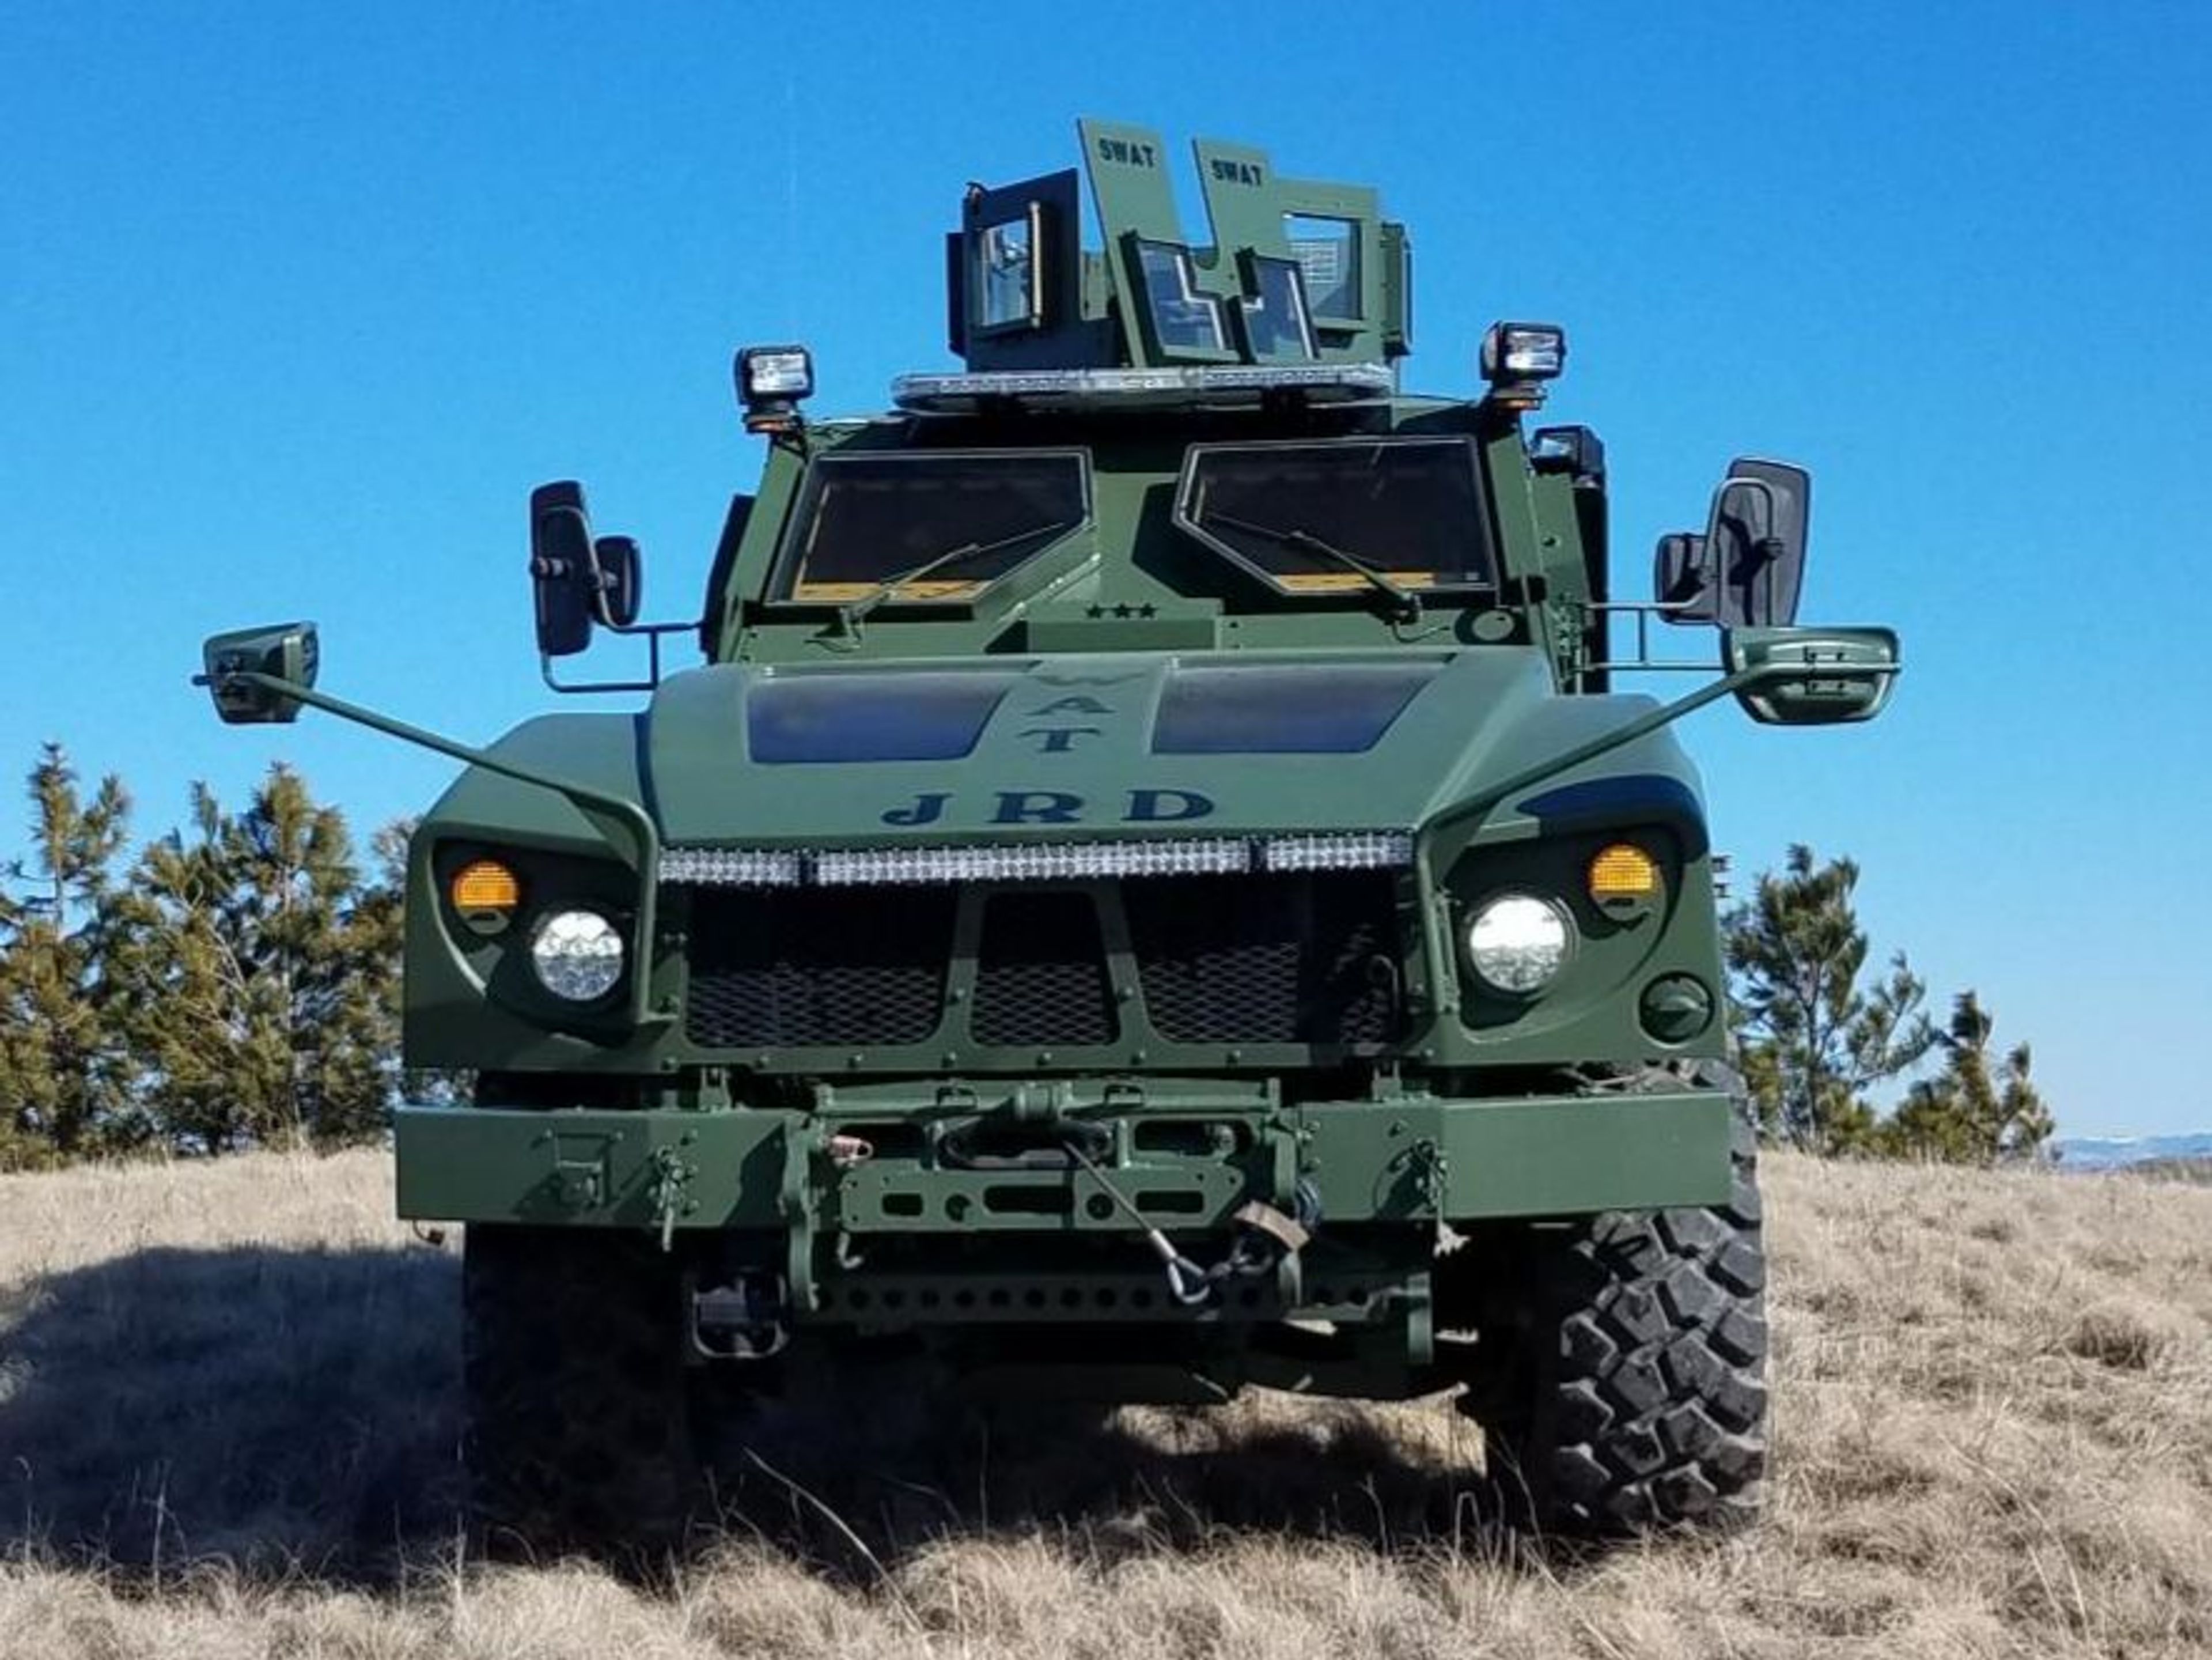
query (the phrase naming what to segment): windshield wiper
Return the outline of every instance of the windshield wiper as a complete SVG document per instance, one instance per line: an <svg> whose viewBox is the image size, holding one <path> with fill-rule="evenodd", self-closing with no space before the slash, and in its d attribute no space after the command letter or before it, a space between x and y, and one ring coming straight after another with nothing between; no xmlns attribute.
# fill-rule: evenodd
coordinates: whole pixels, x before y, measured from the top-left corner
<svg viewBox="0 0 2212 1660"><path fill-rule="evenodd" d="M1073 527L1076 521L1062 520L1036 526L984 544L970 540L951 546L921 562L879 581L866 596L839 606L839 622L847 633L856 632L858 624L878 607L896 598L907 587L946 568L1036 537L1054 535Z"/></svg>
<svg viewBox="0 0 2212 1660"><path fill-rule="evenodd" d="M1298 552L1316 555L1359 575L1369 585L1389 598L1399 619L1418 623L1423 613L1419 596L1393 581L1377 566L1364 558L1297 527L1283 528L1264 525L1216 511L1205 515L1208 520L1267 538Z"/></svg>

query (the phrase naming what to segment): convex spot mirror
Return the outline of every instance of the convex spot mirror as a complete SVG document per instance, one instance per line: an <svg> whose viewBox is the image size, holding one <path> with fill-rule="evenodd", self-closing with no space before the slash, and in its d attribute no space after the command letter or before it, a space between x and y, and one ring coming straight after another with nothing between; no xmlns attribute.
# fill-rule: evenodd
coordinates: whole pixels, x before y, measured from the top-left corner
<svg viewBox="0 0 2212 1660"><path fill-rule="evenodd" d="M227 724L288 723L297 719L301 701L265 683L242 678L258 674L306 689L313 687L319 667L319 651L317 629L313 623L295 623L225 632L208 638L204 648L204 672L195 682L208 686L218 716Z"/></svg>
<svg viewBox="0 0 2212 1660"><path fill-rule="evenodd" d="M635 624L641 601L642 576L641 550L635 539L626 536L598 537L593 544L597 582L594 595L594 608L599 621L614 630L626 629Z"/></svg>
<svg viewBox="0 0 2212 1660"><path fill-rule="evenodd" d="M1655 595L1668 622L1733 628L1786 626L1795 622L1800 603L1809 526L1810 474L1788 463L1738 458L1715 495L1705 534L1679 533L1661 538L1655 562Z"/></svg>
<svg viewBox="0 0 2212 1660"><path fill-rule="evenodd" d="M1887 702L1901 664L1897 635L1887 628L1745 627L1729 629L1723 635L1723 664L1731 675L1755 671L1761 677L1735 692L1737 702L1753 720L1766 724L1796 726L1862 721L1874 718Z"/></svg>
<svg viewBox="0 0 2212 1660"><path fill-rule="evenodd" d="M549 658L574 655L587 648L595 623L620 632L635 625L642 598L641 555L636 541L626 536L593 537L582 489L576 481L554 481L532 490L530 505L531 536L530 570L533 588L535 630L539 651Z"/></svg>

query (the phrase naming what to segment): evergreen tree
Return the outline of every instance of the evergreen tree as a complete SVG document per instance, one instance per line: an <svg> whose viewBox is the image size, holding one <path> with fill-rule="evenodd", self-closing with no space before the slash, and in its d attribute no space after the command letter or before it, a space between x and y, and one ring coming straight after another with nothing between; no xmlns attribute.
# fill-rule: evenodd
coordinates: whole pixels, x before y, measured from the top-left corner
<svg viewBox="0 0 2212 1660"><path fill-rule="evenodd" d="M1915 1084L1882 1133L1883 1149L1906 1157L1978 1163L2039 1157L2055 1128L2050 1110L2031 1079L2029 1046L2019 1043L1993 1066L1990 1048L1995 1022L1971 989L1958 996L1947 1031L1940 1040L1945 1052L1944 1069L1936 1077Z"/></svg>
<svg viewBox="0 0 2212 1660"><path fill-rule="evenodd" d="M126 837L130 799L117 777L106 776L88 800L63 747L49 742L28 776L32 854L8 864L0 897L0 1164L39 1164L70 1158L111 1144L125 1121L133 1084L131 1057L111 1020L114 990L105 971L105 944L111 920L112 866Z"/></svg>
<svg viewBox="0 0 2212 1660"><path fill-rule="evenodd" d="M1735 979L1736 1039L1745 1080L1765 1134L1820 1152L1863 1149L1875 1145L1878 1120L1863 1091L1914 1067L1937 1042L1937 1034L1921 1007L1926 989L1899 952L1881 979L1861 988L1869 943L1851 905L1858 867L1846 858L1816 866L1811 848L1795 844L1782 872L1762 874L1755 897L1728 917L1724 941L1727 963Z"/></svg>
<svg viewBox="0 0 2212 1660"><path fill-rule="evenodd" d="M397 918L386 897L362 887L343 814L313 801L298 775L281 763L273 767L241 814L226 814L204 785L193 790L191 835L176 831L150 845L140 860L127 944L118 948L119 970L133 988L131 1028L152 1070L148 1098L155 1116L179 1146L215 1153L250 1145L336 1144L370 1138L382 1131L396 1072Z"/></svg>

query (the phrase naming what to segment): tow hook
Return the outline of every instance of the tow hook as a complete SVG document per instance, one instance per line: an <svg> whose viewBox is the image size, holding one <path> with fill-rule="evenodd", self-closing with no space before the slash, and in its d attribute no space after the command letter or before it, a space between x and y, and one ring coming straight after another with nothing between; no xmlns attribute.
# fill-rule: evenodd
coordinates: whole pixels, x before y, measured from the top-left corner
<svg viewBox="0 0 2212 1660"><path fill-rule="evenodd" d="M696 1353L705 1359L749 1361L768 1359L781 1352L789 1342L788 1302L781 1277L768 1270L739 1270L724 1286L695 1286L690 1298L691 1341Z"/></svg>

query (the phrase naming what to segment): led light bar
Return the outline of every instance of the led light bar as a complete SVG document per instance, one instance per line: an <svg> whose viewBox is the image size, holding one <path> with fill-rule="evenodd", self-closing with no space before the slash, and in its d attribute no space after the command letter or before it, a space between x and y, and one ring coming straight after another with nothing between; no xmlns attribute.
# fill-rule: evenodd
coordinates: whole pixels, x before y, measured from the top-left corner
<svg viewBox="0 0 2212 1660"><path fill-rule="evenodd" d="M679 847L663 849L659 862L659 880L664 883L702 885L798 886L805 879L805 857L797 852L757 849Z"/></svg>
<svg viewBox="0 0 2212 1660"><path fill-rule="evenodd" d="M1393 373L1382 364L1354 364L1218 366L914 374L899 376L892 383L892 400L902 410L922 415L971 415L989 402L1007 401L1041 406L1129 410L1172 404L1256 408L1272 394L1296 393L1309 403L1343 404L1378 401L1392 393Z"/></svg>
<svg viewBox="0 0 2212 1660"><path fill-rule="evenodd" d="M1109 878L1389 868L1412 864L1414 837L1401 831L1349 831L1299 834L1269 837L1040 843L799 851L692 847L666 848L660 856L659 878L665 884L708 886L845 886L1084 879Z"/></svg>
<svg viewBox="0 0 2212 1660"><path fill-rule="evenodd" d="M823 852L814 856L814 881L830 886L871 885L1068 879L1242 873L1250 868L1249 844L1240 839L1006 845L958 848L907 848Z"/></svg>
<svg viewBox="0 0 2212 1660"><path fill-rule="evenodd" d="M1261 868L1272 872L1390 868L1411 865L1413 855L1413 836L1405 832L1341 832L1268 837L1257 843Z"/></svg>

